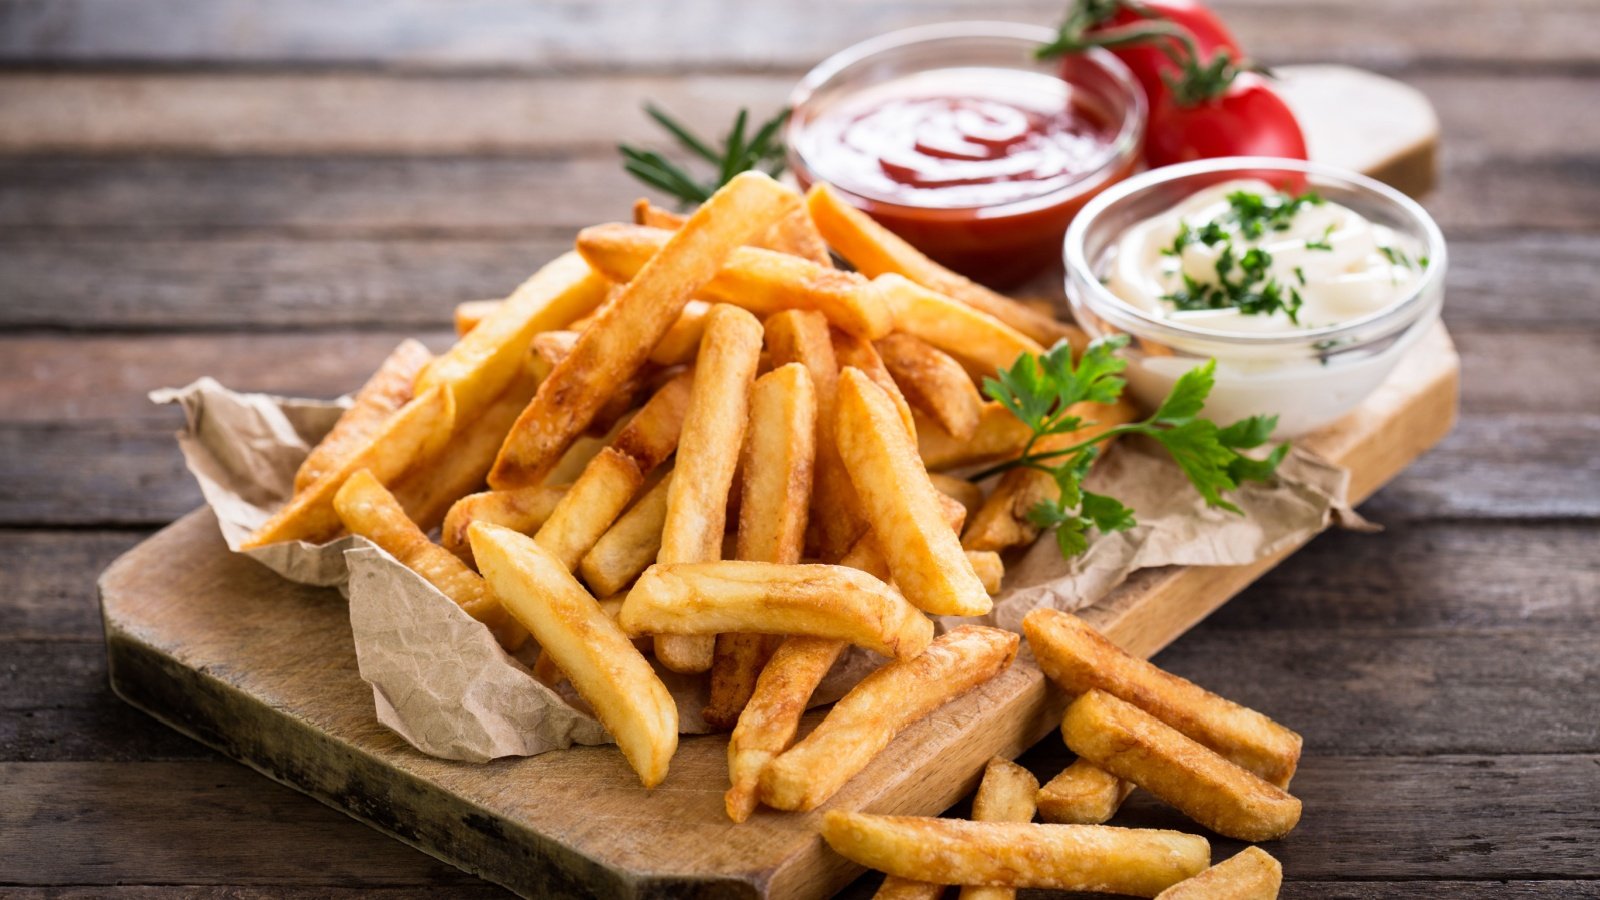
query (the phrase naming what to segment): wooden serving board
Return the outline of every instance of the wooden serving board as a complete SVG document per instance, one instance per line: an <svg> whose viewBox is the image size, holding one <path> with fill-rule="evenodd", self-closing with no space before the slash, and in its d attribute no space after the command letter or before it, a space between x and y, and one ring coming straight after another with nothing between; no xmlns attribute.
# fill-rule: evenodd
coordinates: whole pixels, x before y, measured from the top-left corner
<svg viewBox="0 0 1600 900"><path fill-rule="evenodd" d="M451 864L531 897L823 897L840 888L860 871L827 849L817 836L820 815L761 811L740 826L726 820L721 802L727 779L724 736L684 738L665 784L646 792L614 747L585 747L480 765L433 759L415 751L375 721L371 690L358 676L345 603L336 591L295 585L226 548L209 511L199 509L117 559L99 580L112 687L121 697L187 735ZM971 790L984 762L994 755L1012 757L1057 726L1062 703L1034 666L1023 663L907 730L827 806L889 813L938 814ZM1459 364L1448 336L1440 325L1423 338L1374 397L1341 421L1299 443L1352 470L1351 500L1364 499L1448 433L1455 417ZM1130 651L1149 656L1177 637L1289 554L1248 566L1168 568L1141 572L1083 615ZM1432 140L1369 154L1368 169L1416 179L1416 160L1432 158Z"/></svg>

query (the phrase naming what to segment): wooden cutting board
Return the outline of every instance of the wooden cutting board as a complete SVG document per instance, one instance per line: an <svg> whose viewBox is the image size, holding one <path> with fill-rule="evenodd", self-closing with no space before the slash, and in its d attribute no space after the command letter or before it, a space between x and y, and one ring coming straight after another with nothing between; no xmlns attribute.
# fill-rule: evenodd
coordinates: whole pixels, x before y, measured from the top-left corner
<svg viewBox="0 0 1600 900"><path fill-rule="evenodd" d="M451 864L532 897L823 897L859 874L816 837L820 813L800 815L761 810L741 826L724 816L725 737L685 738L663 786L646 792L613 747L581 748L481 765L431 759L413 750L375 721L371 689L358 676L345 605L338 592L290 584L248 559L228 553L209 511L199 509L117 559L99 581L113 688L121 697L187 735ZM988 757L1015 755L1057 726L1062 705L1035 667L1023 663L909 729L828 805L888 813L937 814L969 792ZM1364 499L1445 435L1454 421L1460 364L1441 325L1419 343L1386 384L1355 413L1301 443L1353 471L1352 500ZM1251 566L1167 568L1139 573L1084 616L1132 652L1150 656L1287 556L1280 556ZM1408 140L1344 148L1368 154L1363 167L1416 188L1432 178L1433 139L1417 142ZM1348 69L1331 75L1363 86L1367 110L1389 84L1409 103L1408 89ZM1307 121L1315 149L1318 133L1347 133Z"/></svg>

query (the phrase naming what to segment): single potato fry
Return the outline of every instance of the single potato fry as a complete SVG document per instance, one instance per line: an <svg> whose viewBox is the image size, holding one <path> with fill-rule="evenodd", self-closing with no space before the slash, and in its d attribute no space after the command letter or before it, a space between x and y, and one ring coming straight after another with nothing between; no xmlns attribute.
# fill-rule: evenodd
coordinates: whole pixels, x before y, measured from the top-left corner
<svg viewBox="0 0 1600 900"><path fill-rule="evenodd" d="M952 357L910 335L895 332L875 343L885 366L911 406L928 414L946 431L960 440L969 439L976 430L981 414L983 401L967 371Z"/></svg>
<svg viewBox="0 0 1600 900"><path fill-rule="evenodd" d="M1049 473L1029 468L1017 468L1006 472L983 506L970 521L961 541L967 549L1001 551L1012 547L1033 543L1041 529L1029 519L1028 514L1039 502L1056 498L1059 494L1059 488ZM1133 420L1138 413L1129 401L1122 400L1112 405L1084 404L1078 412L1090 423L1074 432L1048 436L1038 441L1034 448L1041 452L1064 448L1090 439L1114 427ZM1101 447L1102 458L1109 445L1104 443Z"/></svg>
<svg viewBox="0 0 1600 900"><path fill-rule="evenodd" d="M1000 555L993 551L976 551L968 550L964 553L987 593L992 597L1000 593L1005 572L1004 563Z"/></svg>
<svg viewBox="0 0 1600 900"><path fill-rule="evenodd" d="M842 641L804 637L788 637L779 646L758 676L755 687L738 720L728 746L731 785L725 796L725 808L730 820L744 822L757 806L760 775L770 761L790 746L805 708L817 686L848 644Z"/></svg>
<svg viewBox="0 0 1600 900"><path fill-rule="evenodd" d="M801 257L824 266L832 266L832 260L826 244L810 219L809 215L803 208L795 210L772 225L762 237L754 242L753 246ZM634 205L634 224L669 230L680 228L687 217L654 206L646 199L640 198Z"/></svg>
<svg viewBox="0 0 1600 900"><path fill-rule="evenodd" d="M441 530L441 542L446 549L469 566L474 565L468 533L473 522L489 522L526 534L533 534L546 522L566 491L565 487L537 486L506 491L486 491L463 497L450 507Z"/></svg>
<svg viewBox="0 0 1600 900"><path fill-rule="evenodd" d="M660 551L671 478L670 473L648 491L624 513L596 543L580 564L579 571L584 581L600 596L617 594L657 560Z"/></svg>
<svg viewBox="0 0 1600 900"><path fill-rule="evenodd" d="M1276 859L1256 846L1250 846L1229 859L1158 894L1156 900L1274 900L1278 897L1282 880L1282 866Z"/></svg>
<svg viewBox="0 0 1600 900"><path fill-rule="evenodd" d="M916 881L887 875L873 896L873 900L940 900L945 894L949 886Z"/></svg>
<svg viewBox="0 0 1600 900"><path fill-rule="evenodd" d="M955 357L975 380L993 376L998 369L1011 367L1023 354L1037 355L1046 351L1044 346L989 314L895 274L883 274L874 279L894 315L896 331L915 337Z"/></svg>
<svg viewBox="0 0 1600 900"><path fill-rule="evenodd" d="M1301 801L1184 735L1138 707L1100 690L1089 690L1071 704L1063 720L1062 733L1070 750L1093 764L1148 791L1216 833L1252 842L1278 839L1289 833L1301 818Z"/></svg>
<svg viewBox="0 0 1600 900"><path fill-rule="evenodd" d="M695 293L711 280L736 248L797 207L793 192L764 175L747 171L736 176L698 208L681 229L671 235L620 292L603 307L572 350L550 374L508 436L488 480L496 490L539 484L572 440L588 426L617 385L634 376Z"/></svg>
<svg viewBox="0 0 1600 900"><path fill-rule="evenodd" d="M863 534L839 562L840 565L861 570L882 581L891 582L892 578L888 563L879 549L876 538L870 533ZM965 507L947 495L940 493L937 497L942 516L953 532L959 533L965 516ZM968 554L969 561L975 558Z"/></svg>
<svg viewBox="0 0 1600 900"><path fill-rule="evenodd" d="M1122 650L1078 616L1052 609L1037 609L1023 619L1023 629L1044 673L1071 696L1098 689L1135 705L1226 758L1278 786L1287 787L1297 767L1302 745L1301 736L1257 711L1239 705Z"/></svg>
<svg viewBox="0 0 1600 900"><path fill-rule="evenodd" d="M664 366L669 366L692 363L696 355L705 326L706 317L712 305L700 300L691 300L677 319L651 351L649 358L651 362Z"/></svg>
<svg viewBox="0 0 1600 900"><path fill-rule="evenodd" d="M938 264L843 199L825 183L818 182L807 194L807 208L813 221L828 244L865 276L874 278L887 273L897 274L925 287L956 299L1005 323L1045 347L1053 346L1059 340L1068 339L1079 352L1089 343L1083 332L990 290Z"/></svg>
<svg viewBox="0 0 1600 900"><path fill-rule="evenodd" d="M1038 782L1027 769L1005 759L995 758L987 764L984 775L973 801L972 820L982 822L1004 822L1027 823L1032 821L1035 811L1035 798L1038 791ZM1015 888L987 885L968 885L962 887L959 895L962 900L1012 900L1015 896Z"/></svg>
<svg viewBox="0 0 1600 900"><path fill-rule="evenodd" d="M633 218L634 224L667 230L678 230L687 220L688 216L653 205L647 198L640 198L635 201L633 208Z"/></svg>
<svg viewBox="0 0 1600 900"><path fill-rule="evenodd" d="M508 610L534 637L596 714L647 788L658 785L665 777L678 740L678 717L674 700L644 657L567 570L531 539L509 529L486 523L475 523L470 532L474 555L479 560L486 582Z"/></svg>
<svg viewBox="0 0 1600 900"><path fill-rule="evenodd" d="M977 464L994 462L1015 457L1023 450L1031 434L1030 429L999 403L990 401L983 405L977 427L969 440L959 441L930 419L919 416L916 427L918 451L926 467L931 471L954 469Z"/></svg>
<svg viewBox="0 0 1600 900"><path fill-rule="evenodd" d="M470 422L500 396L524 365L522 357L535 334L561 328L596 308L606 297L610 283L590 269L576 253L569 252L547 264L522 284L488 316L446 352L428 364L418 375L414 386L418 395L437 387L446 387L452 392L459 417Z"/></svg>
<svg viewBox="0 0 1600 900"><path fill-rule="evenodd" d="M940 511L939 494L930 482L912 443L896 425L894 408L887 395L857 369L845 369L840 378L836 429L839 448L878 544L902 593L917 607L933 614L970 616L987 614L993 604Z"/></svg>
<svg viewBox="0 0 1600 900"><path fill-rule="evenodd" d="M738 305L761 317L789 309L812 309L824 313L835 326L870 340L885 336L892 329L892 316L878 289L869 280L855 273L841 271L786 253L746 246L735 250L715 278L698 289L698 295L713 301ZM614 223L583 228L578 237L577 250L599 271L621 282L629 282L675 233L641 226Z"/></svg>
<svg viewBox="0 0 1600 900"><path fill-rule="evenodd" d="M485 299L481 300L464 301L456 306L454 312L454 323L456 331L458 337L462 337L472 330L498 308L503 301L499 299Z"/></svg>
<svg viewBox="0 0 1600 900"><path fill-rule="evenodd" d="M556 366L571 353L579 338L580 332L572 330L556 330L539 333L533 337L529 345L529 358L528 367L541 381L549 376Z"/></svg>
<svg viewBox="0 0 1600 900"><path fill-rule="evenodd" d="M448 551L432 542L406 515L399 503L368 470L363 469L350 477L335 496L334 505L347 530L368 539L445 594L471 616L486 625L508 651L514 651L526 641L528 634L504 609L479 576Z"/></svg>
<svg viewBox="0 0 1600 900"><path fill-rule="evenodd" d="M1085 760L1077 759L1040 789L1037 798L1038 813L1043 821L1060 824L1103 824L1113 817L1134 786Z"/></svg>
<svg viewBox="0 0 1600 900"><path fill-rule="evenodd" d="M831 333L835 354L841 370L851 367L858 369L887 394L893 403L907 434L915 441L917 427L912 409L875 347L871 343L842 332L835 331Z"/></svg>
<svg viewBox="0 0 1600 900"><path fill-rule="evenodd" d="M1104 892L1149 897L1203 870L1209 865L1210 847L1203 837L1165 830L1003 822L971 822L952 819L886 816L831 810L824 817L822 837L837 852L856 863L897 876L936 883Z"/></svg>
<svg viewBox="0 0 1600 900"><path fill-rule="evenodd" d="M333 504L334 495L353 473L369 468L381 483L392 482L412 466L437 454L450 439L455 416L455 407L451 392L444 388L433 388L415 398L390 417L374 432L365 445L357 447L337 465L295 496L245 542L240 549L250 549L290 540L323 543L337 536L343 528Z"/></svg>
<svg viewBox="0 0 1600 900"><path fill-rule="evenodd" d="M749 312L721 303L710 311L697 360L693 387L684 420L658 558L661 563L699 563L721 559L729 496L748 420L749 396L757 369L763 332L760 324ZM661 634L655 641L656 658L669 669L681 672L701 672L710 669L714 653L714 635Z"/></svg>
<svg viewBox="0 0 1600 900"><path fill-rule="evenodd" d="M958 696L992 679L1012 664L1020 639L1014 633L982 626L958 626L931 643L919 656L894 660L868 675L837 702L813 732L767 764L759 777L760 800L775 809L807 812L824 802L871 762L901 731ZM895 872L916 879L917 873Z"/></svg>
<svg viewBox="0 0 1600 900"><path fill-rule="evenodd" d="M374 374L356 394L350 407L342 413L334 426L310 452L295 474L293 492L300 493L322 476L337 467L343 459L366 444L387 419L413 398L412 385L417 373L434 357L420 342L408 339L404 341L387 357Z"/></svg>
<svg viewBox="0 0 1600 900"><path fill-rule="evenodd" d="M959 502L966 511L966 516L971 516L981 507L984 497L982 489L971 481L946 474L929 472L929 480L939 492Z"/></svg>
<svg viewBox="0 0 1600 900"><path fill-rule="evenodd" d="M853 569L822 564L798 565L737 561L692 564L658 564L645 571L628 594L618 623L628 635L710 635L733 632L807 636L843 640L891 657L910 659L923 651L933 639L933 622L884 583Z"/></svg>

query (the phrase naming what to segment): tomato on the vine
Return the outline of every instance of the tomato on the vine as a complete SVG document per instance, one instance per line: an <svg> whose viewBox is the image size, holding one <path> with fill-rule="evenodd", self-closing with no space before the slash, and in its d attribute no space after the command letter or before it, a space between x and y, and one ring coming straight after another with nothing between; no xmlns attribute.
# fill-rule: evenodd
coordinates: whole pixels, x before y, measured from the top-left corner
<svg viewBox="0 0 1600 900"><path fill-rule="evenodd" d="M1226 51L1235 62L1243 58L1243 53L1234 37L1212 10L1196 0L1148 0L1137 5L1117 3L1117 10L1110 18L1088 30L1088 35L1104 35L1122 27L1147 25L1154 21L1164 21L1183 29L1191 36L1198 63L1203 65L1215 57L1218 51ZM1184 48L1177 38L1157 38L1150 42L1108 47L1112 53L1127 66L1143 88L1152 110L1169 92L1165 77L1179 78L1183 73L1182 68L1162 45L1181 52Z"/></svg>
<svg viewBox="0 0 1600 900"><path fill-rule="evenodd" d="M1182 106L1171 98L1152 107L1145 143L1145 160L1151 168L1194 160L1232 156L1259 156L1307 160L1307 146L1300 127L1290 108L1261 76L1247 72L1236 75L1221 96Z"/></svg>

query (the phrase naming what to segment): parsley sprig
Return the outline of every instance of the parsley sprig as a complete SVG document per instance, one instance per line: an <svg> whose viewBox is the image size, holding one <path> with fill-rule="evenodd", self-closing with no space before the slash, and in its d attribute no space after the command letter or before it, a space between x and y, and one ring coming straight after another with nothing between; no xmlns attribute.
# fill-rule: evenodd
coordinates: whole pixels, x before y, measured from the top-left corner
<svg viewBox="0 0 1600 900"><path fill-rule="evenodd" d="M1116 354L1129 343L1125 334L1093 342L1075 363L1064 341L1040 356L1023 354L1012 367L985 381L984 391L1029 427L1031 434L1020 456L974 475L974 480L1018 467L1047 473L1056 483L1058 498L1039 502L1028 513L1029 520L1042 529L1054 529L1060 554L1069 558L1087 550L1090 532L1120 532L1136 525L1135 512L1113 497L1084 490L1083 483L1104 442L1126 435L1143 434L1161 444L1208 504L1238 514L1242 510L1222 496L1245 481L1268 481L1288 451L1288 444L1279 445L1261 460L1241 453L1265 445L1276 425L1277 416L1253 416L1224 427L1199 415L1214 384L1214 359L1182 375L1157 410L1142 421L1117 426L1068 446L1039 451L1038 443L1046 437L1071 434L1093 423L1080 416L1074 405L1085 402L1108 404L1116 402L1124 390L1126 360Z"/></svg>
<svg viewBox="0 0 1600 900"><path fill-rule="evenodd" d="M645 112L674 138L683 149L712 166L716 171L711 179L698 179L660 153L620 144L618 148L624 159L624 168L637 179L674 197L685 205L703 202L736 175L744 171L757 170L776 177L785 169L784 149L777 135L791 112L786 108L761 124L747 137L749 115L746 109L740 110L729 133L717 148L696 135L661 108L647 103Z"/></svg>

